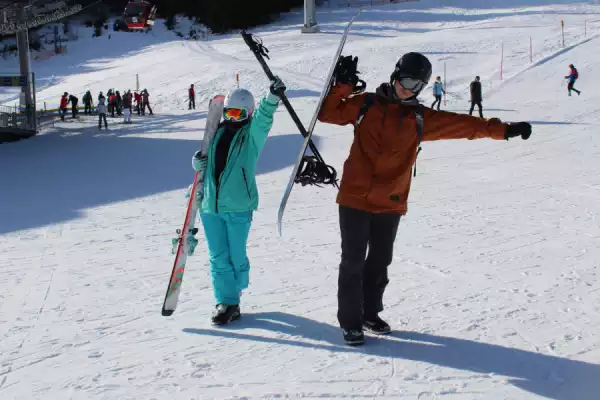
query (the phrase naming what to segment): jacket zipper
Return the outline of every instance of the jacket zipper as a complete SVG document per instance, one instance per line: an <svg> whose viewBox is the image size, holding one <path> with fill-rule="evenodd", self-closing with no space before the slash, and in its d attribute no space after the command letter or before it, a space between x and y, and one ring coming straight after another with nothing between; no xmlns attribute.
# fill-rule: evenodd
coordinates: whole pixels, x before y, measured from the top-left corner
<svg viewBox="0 0 600 400"><path fill-rule="evenodd" d="M218 205L219 193L222 179L228 164L230 156L233 151L233 147L232 149L231 147L226 161L225 167L220 176L216 184L215 208L217 214L219 211ZM244 138L242 138L239 148L238 153L238 157L241 152L241 148L243 144L244 140ZM249 193L247 185L246 176L245 178L245 173L243 170L244 174L244 179L246 182L246 188L248 193ZM235 143L233 143L232 146L235 146Z"/></svg>
<svg viewBox="0 0 600 400"><path fill-rule="evenodd" d="M248 195L249 200L251 197L250 193L247 179L245 171L245 170L242 166L242 171L245 184L247 193Z"/></svg>

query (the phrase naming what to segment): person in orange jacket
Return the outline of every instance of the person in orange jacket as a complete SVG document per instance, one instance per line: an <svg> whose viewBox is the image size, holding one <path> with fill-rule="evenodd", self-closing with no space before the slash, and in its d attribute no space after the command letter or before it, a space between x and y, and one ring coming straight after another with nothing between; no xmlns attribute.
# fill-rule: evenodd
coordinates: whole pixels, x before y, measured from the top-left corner
<svg viewBox="0 0 600 400"><path fill-rule="evenodd" d="M431 79L432 67L428 59L420 53L406 53L397 63L389 82L378 87L375 93L360 93L356 57L349 56L341 58L334 72L334 85L325 99L318 120L327 123L354 126L354 140L345 164L338 198L342 249L338 283L338 318L346 344L359 345L364 343L364 329L376 334L388 334L392 328L378 316L383 309L383 295L388 282L388 266L392 263L393 247L401 216L406 214L413 166L416 160L421 141L488 138L503 140L519 136L527 140L531 134L531 124L524 122L506 124L495 118L487 120L460 114L434 110L420 105L417 96Z"/></svg>
<svg viewBox="0 0 600 400"><path fill-rule="evenodd" d="M63 96L61 97L59 109L59 113L61 117L61 121L65 121L65 115L67 112L68 103L69 101L68 96L68 92L64 92Z"/></svg>

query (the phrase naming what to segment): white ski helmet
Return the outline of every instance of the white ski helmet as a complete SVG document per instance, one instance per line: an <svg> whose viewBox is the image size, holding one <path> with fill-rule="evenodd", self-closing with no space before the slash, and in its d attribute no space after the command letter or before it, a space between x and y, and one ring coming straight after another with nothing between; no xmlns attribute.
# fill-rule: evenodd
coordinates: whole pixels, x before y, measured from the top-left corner
<svg viewBox="0 0 600 400"><path fill-rule="evenodd" d="M250 119L254 111L255 105L255 101L253 96L251 92L245 89L240 88L236 88L228 93L225 99L224 104L224 108L234 108L245 109Z"/></svg>

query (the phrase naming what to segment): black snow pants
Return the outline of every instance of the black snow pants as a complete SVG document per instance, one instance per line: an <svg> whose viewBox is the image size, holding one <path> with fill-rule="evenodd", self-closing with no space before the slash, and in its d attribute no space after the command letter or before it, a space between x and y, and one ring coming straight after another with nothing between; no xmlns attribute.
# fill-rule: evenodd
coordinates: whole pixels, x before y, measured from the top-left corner
<svg viewBox="0 0 600 400"><path fill-rule="evenodd" d="M347 207L339 206L340 227L342 242L342 254L338 282L338 319L340 326L344 329L362 329L363 321L376 316L383 310L383 295L388 282L388 266L392 263L393 247L401 216L397 214L375 214Z"/></svg>
<svg viewBox="0 0 600 400"><path fill-rule="evenodd" d="M192 108L195 109L195 96L189 96L189 108L187 109L191 110Z"/></svg>
<svg viewBox="0 0 600 400"><path fill-rule="evenodd" d="M477 105L478 106L480 118L485 118L483 117L482 106L481 101L471 101L471 105L469 113L469 115L472 115L475 105Z"/></svg>
<svg viewBox="0 0 600 400"><path fill-rule="evenodd" d="M105 129L107 129L107 121L106 114L104 113L100 113L99 116L99 127L100 131L102 127L102 122L104 122Z"/></svg>
<svg viewBox="0 0 600 400"><path fill-rule="evenodd" d="M433 110L437 102L437 110L440 110L441 101L442 99L442 95L433 95L435 96L435 100L432 105L431 107Z"/></svg>

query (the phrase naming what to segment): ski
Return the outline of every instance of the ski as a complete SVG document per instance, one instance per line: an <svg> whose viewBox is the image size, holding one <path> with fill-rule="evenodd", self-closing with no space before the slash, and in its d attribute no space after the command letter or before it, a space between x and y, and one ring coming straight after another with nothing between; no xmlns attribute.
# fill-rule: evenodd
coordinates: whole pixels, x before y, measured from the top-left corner
<svg viewBox="0 0 600 400"><path fill-rule="evenodd" d="M281 201L278 213L278 230L280 237L282 234L282 224L284 212L292 190L293 186L297 181L298 172L305 159L305 153L310 143L312 143L311 138L320 112L324 101L329 92L334 76L334 72L346 42L348 34L354 22L363 10L359 10L349 22L346 27L341 38L340 42L329 71L315 111L309 126L302 146L293 169L288 183Z"/></svg>
<svg viewBox="0 0 600 400"><path fill-rule="evenodd" d="M173 250L175 258L166 293L162 308L162 316L171 316L174 312L177 306L187 259L188 256L193 254L198 241L195 236L199 229L195 227L198 210L198 203L196 196L202 196L204 177L204 173L195 173L193 184L189 188L187 209L182 229L176 229L177 237L172 240ZM212 140L217 130L223 111L225 95L216 95L210 100L204 135L201 145L201 155L206 156Z"/></svg>

